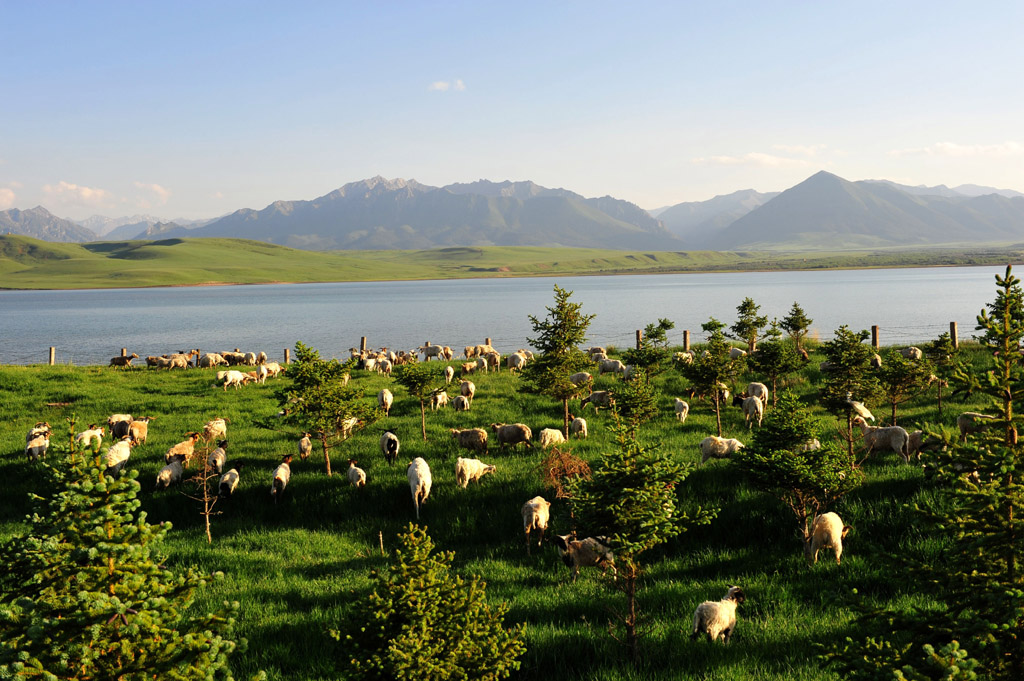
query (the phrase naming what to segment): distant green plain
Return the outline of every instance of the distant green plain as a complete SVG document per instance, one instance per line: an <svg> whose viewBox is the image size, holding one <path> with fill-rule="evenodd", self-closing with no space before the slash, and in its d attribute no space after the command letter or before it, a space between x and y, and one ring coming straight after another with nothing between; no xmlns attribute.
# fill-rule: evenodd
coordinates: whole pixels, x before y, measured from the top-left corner
<svg viewBox="0 0 1024 681"><path fill-rule="evenodd" d="M304 251L252 240L204 238L71 244L46 242L14 234L0 236L0 289L64 289L360 281L587 275L647 274L701 272L838 269L972 265L1002 265L1024 261L1023 245L836 251L645 252L547 247L462 247L425 250L351 251Z"/></svg>

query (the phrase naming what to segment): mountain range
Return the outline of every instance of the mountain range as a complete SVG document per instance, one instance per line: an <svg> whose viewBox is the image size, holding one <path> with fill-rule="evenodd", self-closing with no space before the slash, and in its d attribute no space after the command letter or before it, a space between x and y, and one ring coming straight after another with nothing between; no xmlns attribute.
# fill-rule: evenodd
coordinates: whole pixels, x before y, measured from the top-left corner
<svg viewBox="0 0 1024 681"><path fill-rule="evenodd" d="M547 188L528 181L480 181L435 187L408 180L377 177L348 184L314 200L276 201L261 210L243 209L208 221L163 221L150 215L114 219L95 216L78 224L56 217L43 208L0 211L0 233L24 234L45 240L70 242L184 237L226 237L251 239L311 250L360 249L424 249L459 246L561 246L654 251L774 249L827 249L949 245L1024 241L1024 193L975 185L914 187L883 180L849 181L823 170L781 193L763 193L748 189L698 202L686 202L657 210L657 218L635 204L611 197L589 198L568 190Z"/></svg>

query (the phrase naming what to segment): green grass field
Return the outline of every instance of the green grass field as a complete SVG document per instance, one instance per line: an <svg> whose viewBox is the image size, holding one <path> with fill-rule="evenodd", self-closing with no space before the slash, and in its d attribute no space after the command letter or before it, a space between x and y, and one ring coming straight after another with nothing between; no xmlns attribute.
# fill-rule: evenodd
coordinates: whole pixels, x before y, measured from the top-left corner
<svg viewBox="0 0 1024 681"><path fill-rule="evenodd" d="M484 576L489 598L510 603L508 622L525 622L528 646L519 679L683 679L785 681L840 678L817 664L815 644L840 639L849 632L852 599L902 610L929 603L929 596L892 571L885 557L898 554L936 560L946 543L912 525L905 506L933 498L919 466L907 466L893 453L876 455L865 464L866 482L835 509L852 528L840 567L827 555L813 570L805 565L793 515L780 502L748 485L732 461L712 461L696 469L677 491L683 508L704 504L722 509L713 524L682 535L652 553L639 602L647 619L640 669L628 667L621 649L606 633L609 607L623 600L595 571L585 569L575 585L551 545L526 556L519 508L537 493L553 498L540 482L538 451L493 451L483 460L498 465L497 473L463 491L454 484L455 447L447 428L481 426L497 421L524 422L534 430L560 426L560 404L521 391L518 378L502 373L475 376L477 395L470 412L456 414L450 409L427 415L428 441L421 440L418 403L389 379L357 371L352 378L370 397L387 384L397 397L390 417L355 435L332 455L336 475L328 479L320 456L293 462L293 476L282 504L274 506L269 493L272 471L282 454L296 451L297 433L255 427L254 422L272 418L279 408L273 396L288 378L226 392L214 386L214 370L167 372L64 366L0 367L2 474L7 487L0 499L0 539L23 531L29 492L42 492L39 467L24 460L24 434L38 420L48 420L62 435L66 417L77 414L80 430L117 412L154 416L148 443L135 449L128 467L139 471L144 508L150 521L170 520L175 525L164 548L168 565L225 571L226 578L203 593L199 608L227 599L241 601L238 632L249 640L250 650L232 661L236 679L265 669L271 679L294 681L339 678L346 654L325 633L344 619L353 599L369 585L369 570L383 565L378 536L388 552L396 546L396 534L415 518L403 463L422 455L432 467L434 486L421 518L440 549L455 551L457 570ZM213 521L213 545L208 547L196 505L178 489L151 491L166 449L213 417L228 417L228 466L244 463L239 490ZM698 463L698 441L713 432L714 417L707 404L693 401L685 426L674 420L672 401L687 385L671 370L658 381L663 392L660 416L642 428L643 440L658 444L679 462ZM741 584L747 596L731 646L688 640L694 607L705 599L719 599L730 585ZM948 402L940 419L933 391L900 409L900 423L908 428L926 421L952 424L960 411L980 405ZM614 444L607 429L610 415L587 410L590 439L572 442L572 451L592 461ZM397 432L402 442L400 465L387 466L376 443L385 426ZM816 405L817 355L809 367L792 381L792 388ZM349 486L344 471L346 458L356 458L368 474L368 486L360 491ZM725 436L748 438L739 408L724 413ZM566 531L565 504L554 502L552 531ZM832 418L824 418L823 438L835 437ZM616 379L604 376L597 387L609 387Z"/></svg>
<svg viewBox="0 0 1024 681"><path fill-rule="evenodd" d="M675 252L633 252L589 249L524 247L447 248L417 251L303 251L256 241L233 239L176 239L75 244L52 243L14 235L0 235L0 289L72 289L292 282L322 282L530 276L636 274L725 271L1004 264L1021 261L1023 252L1018 246L957 248L922 250L892 249L843 251Z"/></svg>

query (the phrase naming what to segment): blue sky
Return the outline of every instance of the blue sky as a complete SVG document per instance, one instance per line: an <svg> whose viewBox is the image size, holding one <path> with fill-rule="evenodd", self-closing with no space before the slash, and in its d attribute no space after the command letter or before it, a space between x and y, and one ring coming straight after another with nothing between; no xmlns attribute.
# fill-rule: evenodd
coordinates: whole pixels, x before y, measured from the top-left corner
<svg viewBox="0 0 1024 681"><path fill-rule="evenodd" d="M200 218L283 200L315 198L351 181L379 175L437 185L481 179L534 181L596 197L608 194L651 208L742 190L781 191L823 168L851 180L882 178L910 184L978 184L1024 190L1024 3L866 2L483 3L479 2L76 2L0 0L0 77L6 101L0 109L0 209L44 206L58 215L79 219L95 214Z"/></svg>

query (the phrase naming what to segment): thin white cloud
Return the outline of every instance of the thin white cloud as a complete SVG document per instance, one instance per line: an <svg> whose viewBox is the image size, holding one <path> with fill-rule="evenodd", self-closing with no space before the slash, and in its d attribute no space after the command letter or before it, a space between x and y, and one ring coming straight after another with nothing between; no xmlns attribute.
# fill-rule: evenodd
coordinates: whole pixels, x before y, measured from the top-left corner
<svg viewBox="0 0 1024 681"><path fill-rule="evenodd" d="M813 145L773 145L772 149L791 155L796 155L810 157L814 157L827 146L823 144L817 144Z"/></svg>
<svg viewBox="0 0 1024 681"><path fill-rule="evenodd" d="M13 190L6 188L0 188L0 210L7 210L13 206L16 196Z"/></svg>
<svg viewBox="0 0 1024 681"><path fill-rule="evenodd" d="M222 191L217 191L212 194L211 194L210 198L215 199L224 199L224 195Z"/></svg>
<svg viewBox="0 0 1024 681"><path fill-rule="evenodd" d="M464 82L460 79L456 79L453 86L454 90L459 91L464 91L466 88Z"/></svg>
<svg viewBox="0 0 1024 681"><path fill-rule="evenodd" d="M136 188L145 190L155 195L158 205L162 205L166 203L171 194L170 190L156 183L146 183L135 181L134 185Z"/></svg>
<svg viewBox="0 0 1024 681"><path fill-rule="evenodd" d="M435 81L428 86L428 90L441 92L454 91L465 91L466 87L464 81L460 79L456 79L453 81Z"/></svg>
<svg viewBox="0 0 1024 681"><path fill-rule="evenodd" d="M107 200L111 196L106 190L78 185L62 181L55 185L43 185L43 192L62 203L97 205Z"/></svg>
<svg viewBox="0 0 1024 681"><path fill-rule="evenodd" d="M699 165L748 166L779 168L784 167L805 167L813 165L808 161L803 159L797 159L758 152L751 152L740 156L734 156L722 155L693 158L692 162Z"/></svg>
<svg viewBox="0 0 1024 681"><path fill-rule="evenodd" d="M889 154L893 156L923 156L966 157L1003 157L1016 156L1024 154L1024 144L1012 141L1008 141L1001 144L981 145L965 145L949 142L936 143L927 147L899 149L890 151Z"/></svg>

